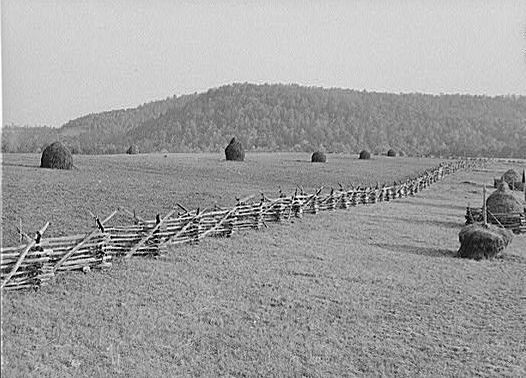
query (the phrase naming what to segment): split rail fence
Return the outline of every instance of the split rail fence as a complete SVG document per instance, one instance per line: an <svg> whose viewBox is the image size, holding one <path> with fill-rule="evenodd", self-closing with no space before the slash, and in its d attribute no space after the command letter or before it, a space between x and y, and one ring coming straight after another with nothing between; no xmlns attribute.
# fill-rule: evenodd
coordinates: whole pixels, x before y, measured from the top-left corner
<svg viewBox="0 0 526 378"><path fill-rule="evenodd" d="M146 220L125 209L116 210L103 220L94 216L97 227L89 233L69 236L43 238L43 234L48 226L49 222L37 232L35 238L23 233L27 244L13 247L7 247L0 250L1 274L1 286L2 290L35 289L49 282L59 272L78 270L88 271L95 268L109 268L114 258L130 258L134 256L158 256L164 254L170 245L189 244L196 244L205 237L228 237L241 230L260 229L272 222L283 222L293 218L300 218L305 214L316 214L321 211L349 208L355 206L394 200L413 195L446 176L459 170L477 167L486 161L481 159L464 159L445 162L415 178L390 186L374 187L353 187L347 190L341 188L337 190L332 189L329 193L322 193L322 187L310 195L298 189L293 195L270 199L262 195L258 201L254 196L239 201L233 208L218 208L200 211L199 209L190 211L178 204L183 213L173 209L162 217L158 214L155 220ZM133 219L133 224L109 226L109 221L117 212L125 213Z"/></svg>
<svg viewBox="0 0 526 378"><path fill-rule="evenodd" d="M501 214L497 213L492 213L487 210L487 222L509 229L518 234L522 233L526 233L526 209L521 213L505 213ZM466 211L466 224L470 224L475 223L482 222L484 218L482 208L476 208L467 206Z"/></svg>

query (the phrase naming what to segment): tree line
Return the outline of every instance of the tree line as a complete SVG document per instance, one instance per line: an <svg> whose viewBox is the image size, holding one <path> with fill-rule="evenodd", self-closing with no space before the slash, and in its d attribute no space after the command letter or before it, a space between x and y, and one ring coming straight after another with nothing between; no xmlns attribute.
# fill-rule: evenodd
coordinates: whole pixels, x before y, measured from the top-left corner
<svg viewBox="0 0 526 378"><path fill-rule="evenodd" d="M391 148L406 154L505 157L526 158L526 96L502 96L496 97L461 95L395 94L277 84L254 85L245 83L224 86L199 94L172 97L133 108L88 115L71 121L58 129L5 127L2 139L2 152L36 152L52 140L60 139L75 153L93 154L122 153L132 144L136 144L142 152L160 151L189 152L222 151L233 135L250 151L315 151L355 153L365 148L373 153L382 153Z"/></svg>

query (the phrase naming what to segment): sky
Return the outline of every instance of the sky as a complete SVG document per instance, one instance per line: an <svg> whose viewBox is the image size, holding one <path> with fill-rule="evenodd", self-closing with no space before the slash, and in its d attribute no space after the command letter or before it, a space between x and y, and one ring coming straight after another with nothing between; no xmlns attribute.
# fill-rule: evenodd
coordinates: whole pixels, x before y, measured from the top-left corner
<svg viewBox="0 0 526 378"><path fill-rule="evenodd" d="M2 81L2 124L61 126L69 120L91 113L131 107L170 96L198 92L234 82L269 83L294 83L310 86L334 87L386 92L460 93L489 95L526 94L526 0L448 0L434 1L384 0L364 1L342 0L223 1L113 0L1 0Z"/></svg>

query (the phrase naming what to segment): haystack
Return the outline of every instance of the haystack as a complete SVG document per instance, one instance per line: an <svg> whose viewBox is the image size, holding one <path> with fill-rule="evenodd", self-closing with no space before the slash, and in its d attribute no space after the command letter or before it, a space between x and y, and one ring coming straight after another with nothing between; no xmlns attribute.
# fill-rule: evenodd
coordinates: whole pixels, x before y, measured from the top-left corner
<svg viewBox="0 0 526 378"><path fill-rule="evenodd" d="M461 244L460 248L458 252L458 256L464 258L469 258L477 260L484 259L492 259L503 251L513 239L513 234L509 230L492 225L470 224L462 228L459 234L459 240Z"/></svg>
<svg viewBox="0 0 526 378"><path fill-rule="evenodd" d="M395 150L391 149L389 149L387 153L387 156L390 157L396 157L396 153Z"/></svg>
<svg viewBox="0 0 526 378"><path fill-rule="evenodd" d="M359 155L359 159L365 159L363 160L370 159L371 155L370 154L367 150L362 150Z"/></svg>
<svg viewBox="0 0 526 378"><path fill-rule="evenodd" d="M504 181L508 184L510 188L514 188L513 187L516 182L520 182L521 177L520 176L518 172L517 173L514 169L510 169L504 173L501 178Z"/></svg>
<svg viewBox="0 0 526 378"><path fill-rule="evenodd" d="M235 137L234 137L225 149L226 160L233 161L244 161L245 156L245 152L241 143L241 142L237 141Z"/></svg>
<svg viewBox="0 0 526 378"><path fill-rule="evenodd" d="M70 170L73 166L73 160L72 155L68 148L63 145L62 143L57 141L47 146L44 150L41 157L41 168L66 169Z"/></svg>
<svg viewBox="0 0 526 378"><path fill-rule="evenodd" d="M518 172L517 173L514 169L510 169L504 173L501 178L501 180L506 182L509 186L509 187L513 189L515 187L515 183L519 183L521 180L521 178Z"/></svg>
<svg viewBox="0 0 526 378"><path fill-rule="evenodd" d="M131 155L134 154L139 154L139 149L137 145L131 145L126 152L126 153Z"/></svg>
<svg viewBox="0 0 526 378"><path fill-rule="evenodd" d="M486 206L488 211L493 214L501 214L522 213L524 210L523 205L515 197L510 189L508 185L505 181L501 181L498 186L497 190L492 193L486 200Z"/></svg>
<svg viewBox="0 0 526 378"><path fill-rule="evenodd" d="M311 158L311 162L316 162L325 163L326 161L326 156L323 152L319 151L317 151L313 153Z"/></svg>

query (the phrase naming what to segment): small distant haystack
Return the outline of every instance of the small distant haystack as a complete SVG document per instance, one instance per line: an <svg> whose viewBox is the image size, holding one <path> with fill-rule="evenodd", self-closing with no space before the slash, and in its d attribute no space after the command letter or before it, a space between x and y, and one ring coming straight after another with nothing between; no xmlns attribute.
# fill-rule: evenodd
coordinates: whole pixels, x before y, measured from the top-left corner
<svg viewBox="0 0 526 378"><path fill-rule="evenodd" d="M389 149L387 153L387 156L390 157L396 157L396 153L395 150L391 149Z"/></svg>
<svg viewBox="0 0 526 378"><path fill-rule="evenodd" d="M524 211L522 205L514 196L509 188L508 184L504 181L501 181L498 186L497 190L490 195L486 201L486 206L488 211L493 214L500 214L521 213Z"/></svg>
<svg viewBox="0 0 526 378"><path fill-rule="evenodd" d="M459 240L461 244L460 248L458 252L458 256L464 258L469 258L477 260L484 259L490 259L495 257L503 251L513 239L513 234L509 230L492 225L470 224L462 228L459 234Z"/></svg>
<svg viewBox="0 0 526 378"><path fill-rule="evenodd" d="M237 141L235 137L234 137L225 149L226 160L233 161L244 161L245 156L245 152L241 143L241 142Z"/></svg>
<svg viewBox="0 0 526 378"><path fill-rule="evenodd" d="M510 188L514 188L516 183L520 183L521 178L518 172L517 173L514 169L510 169L504 173L501 178L501 180L506 182L509 186Z"/></svg>
<svg viewBox="0 0 526 378"><path fill-rule="evenodd" d="M370 154L367 150L362 150L359 155L359 159L361 159L365 160L370 159L371 155Z"/></svg>
<svg viewBox="0 0 526 378"><path fill-rule="evenodd" d="M311 158L311 162L316 162L325 163L326 161L326 156L323 152L319 151L317 151L313 153Z"/></svg>
<svg viewBox="0 0 526 378"><path fill-rule="evenodd" d="M51 144L45 148L42 154L41 159L41 168L65 169L70 170L73 166L73 160L72 155L68 148L63 145L62 143L57 141Z"/></svg>
<svg viewBox="0 0 526 378"><path fill-rule="evenodd" d="M139 149L137 145L131 145L126 152L126 153L131 155L135 154L139 154Z"/></svg>

